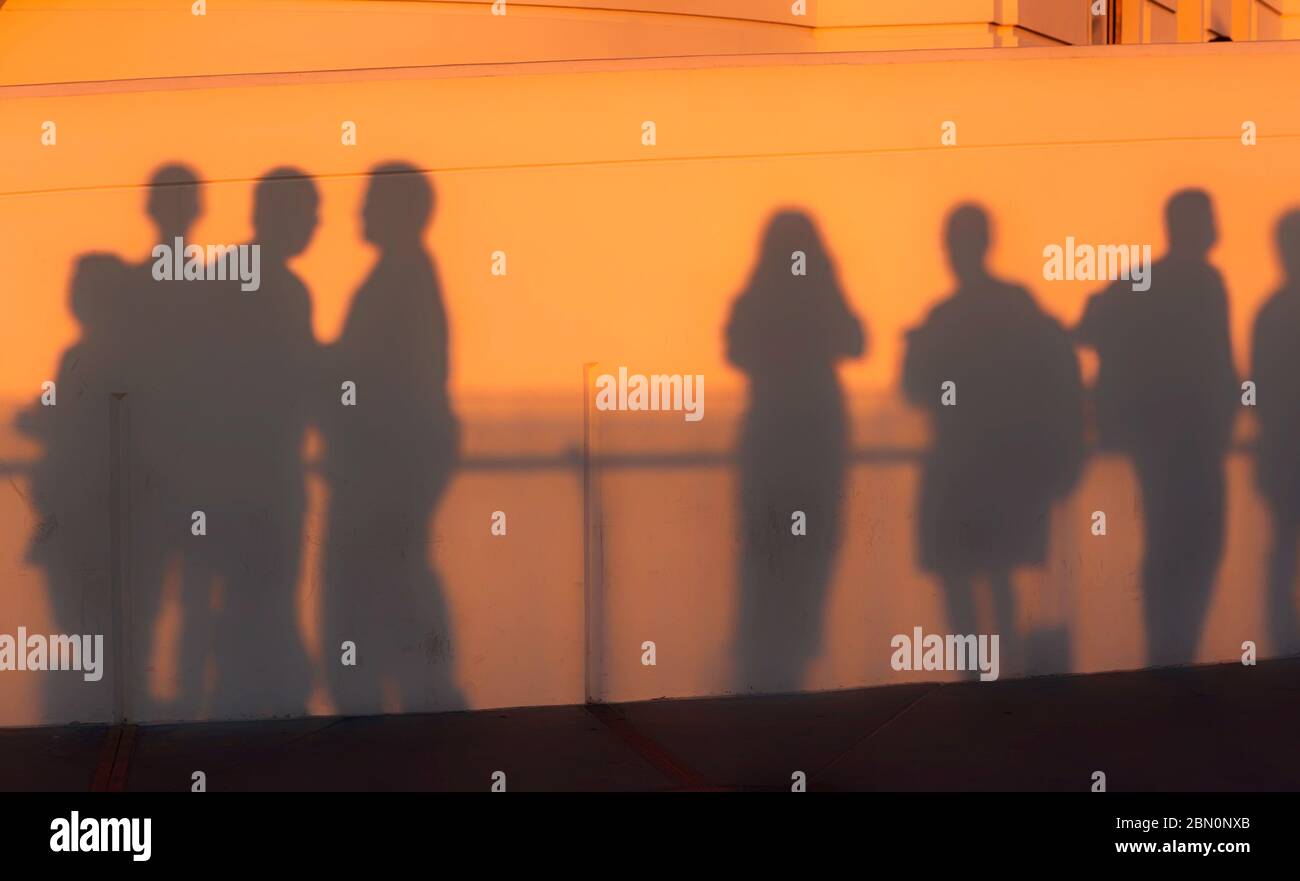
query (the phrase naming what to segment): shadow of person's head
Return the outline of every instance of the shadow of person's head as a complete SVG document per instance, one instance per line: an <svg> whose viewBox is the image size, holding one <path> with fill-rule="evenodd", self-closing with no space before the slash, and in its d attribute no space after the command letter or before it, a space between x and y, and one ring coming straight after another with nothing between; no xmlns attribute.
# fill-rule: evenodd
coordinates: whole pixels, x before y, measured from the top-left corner
<svg viewBox="0 0 1300 881"><path fill-rule="evenodd" d="M961 285L987 278L986 260L991 241L990 220L987 212L982 206L972 203L963 203L950 212L945 223L945 243L950 268Z"/></svg>
<svg viewBox="0 0 1300 881"><path fill-rule="evenodd" d="M121 267L116 258L106 254L89 254L79 260L73 278L69 295L69 310L86 336L109 334L114 329L119 329L123 320L121 304L115 296L117 277Z"/></svg>
<svg viewBox="0 0 1300 881"><path fill-rule="evenodd" d="M400 250L420 247L424 232L433 215L435 200L433 187L426 175L412 165L401 162L392 162L373 167L362 214L364 239L383 250Z"/></svg>
<svg viewBox="0 0 1300 881"><path fill-rule="evenodd" d="M820 231L812 217L802 210L787 208L778 211L771 216L763 231L758 261L754 274L754 279L779 280L791 278L800 266L807 277L820 281L828 280L831 268L830 257Z"/></svg>
<svg viewBox="0 0 1300 881"><path fill-rule="evenodd" d="M309 244L318 224L319 195L314 182L305 172L293 167L281 166L268 172L259 180L254 193L253 222L256 240L271 256L286 259L300 254Z"/></svg>
<svg viewBox="0 0 1300 881"><path fill-rule="evenodd" d="M1165 206L1165 217L1169 251L1170 255L1188 259L1203 259L1218 238L1211 199L1205 191L1198 189L1184 189L1170 197Z"/></svg>
<svg viewBox="0 0 1300 881"><path fill-rule="evenodd" d="M147 212L154 222L162 240L185 236L202 211L199 179L195 171L184 164L169 164L158 168L150 178Z"/></svg>
<svg viewBox="0 0 1300 881"><path fill-rule="evenodd" d="M1286 280L1289 285L1300 283L1300 209L1292 209L1284 214L1278 221L1275 230L1275 241L1280 262L1285 272Z"/></svg>

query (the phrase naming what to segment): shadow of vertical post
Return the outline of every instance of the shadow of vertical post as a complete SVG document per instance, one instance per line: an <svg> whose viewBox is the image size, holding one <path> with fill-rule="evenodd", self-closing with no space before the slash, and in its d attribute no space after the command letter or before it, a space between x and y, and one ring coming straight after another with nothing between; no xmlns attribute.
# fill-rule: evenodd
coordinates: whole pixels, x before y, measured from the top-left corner
<svg viewBox="0 0 1300 881"><path fill-rule="evenodd" d="M126 587L128 580L128 566L126 543L129 539L128 422L127 393L110 393L110 476L109 516L110 530L110 589L112 640L115 656L113 666L114 708L114 723L119 725L125 722L128 715L126 677L130 656L128 641L129 608Z"/></svg>
<svg viewBox="0 0 1300 881"><path fill-rule="evenodd" d="M594 464L593 445L593 424L591 409L592 372L599 362L586 362L583 366L582 404L583 408L582 471L583 478L584 640L584 699L587 704L600 703L599 692L600 663L603 646L603 534L599 501L599 488Z"/></svg>

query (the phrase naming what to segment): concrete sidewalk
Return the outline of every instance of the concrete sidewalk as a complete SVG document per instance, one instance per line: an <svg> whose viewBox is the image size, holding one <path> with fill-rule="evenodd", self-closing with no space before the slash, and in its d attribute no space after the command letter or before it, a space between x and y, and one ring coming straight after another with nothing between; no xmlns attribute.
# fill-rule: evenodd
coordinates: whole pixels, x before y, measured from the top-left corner
<svg viewBox="0 0 1300 881"><path fill-rule="evenodd" d="M1106 772L1108 790L1300 790L1300 658L1244 667L1238 664L984 683L920 684L818 694L658 701L597 707L567 706L420 715L309 719L132 727L76 726L0 730L0 790L189 790L193 771L205 772L208 790L439 790L488 791L494 771L505 771L508 790L592 790L611 791L717 789L789 790L794 771L806 773L810 790L1088 790L1094 770Z"/></svg>

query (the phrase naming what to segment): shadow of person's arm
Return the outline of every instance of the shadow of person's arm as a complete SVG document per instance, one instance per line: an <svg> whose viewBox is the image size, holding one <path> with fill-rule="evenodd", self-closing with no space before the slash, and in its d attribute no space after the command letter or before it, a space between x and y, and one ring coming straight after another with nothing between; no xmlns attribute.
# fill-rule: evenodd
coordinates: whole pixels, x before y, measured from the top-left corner
<svg viewBox="0 0 1300 881"><path fill-rule="evenodd" d="M83 345L75 344L62 354L59 367L55 375L53 393L53 403L47 405L44 396L16 413L13 422L14 427L18 432L47 446L54 441L57 429L55 420L58 396L73 394L73 387L78 381L73 377L86 372L90 366L81 363L84 359ZM75 403L64 406L77 407Z"/></svg>
<svg viewBox="0 0 1300 881"><path fill-rule="evenodd" d="M1278 295L1274 294L1259 310L1253 323L1251 336L1249 376L1256 384L1257 389L1285 388L1288 380L1300 375L1300 363L1296 363L1296 370L1287 370L1288 355L1296 350L1283 335L1292 330L1277 318ZM1266 394L1258 399L1255 409L1255 417L1262 430L1274 423L1275 415L1280 415L1273 406L1274 396ZM1290 356L1289 360L1296 361L1300 354Z"/></svg>
<svg viewBox="0 0 1300 881"><path fill-rule="evenodd" d="M755 317L755 300L753 292L745 291L734 300L725 332L726 356L729 363L747 373L751 373L761 360L761 343L758 339L759 331Z"/></svg>
<svg viewBox="0 0 1300 881"><path fill-rule="evenodd" d="M1091 295L1086 302L1084 311L1078 322L1067 332L1075 344L1094 349L1098 348L1107 328L1113 301L1108 287Z"/></svg>
<svg viewBox="0 0 1300 881"><path fill-rule="evenodd" d="M49 439L50 432L50 421L48 417L48 408L43 406L39 402L17 411L13 420L13 427L21 434L32 439L43 442Z"/></svg>
<svg viewBox="0 0 1300 881"><path fill-rule="evenodd" d="M304 397L304 419L307 424L315 427L328 446L338 430L339 409L342 405L343 383L349 379L346 374L340 341L316 346L304 363L302 382Z"/></svg>
<svg viewBox="0 0 1300 881"><path fill-rule="evenodd" d="M1043 319L1045 323L1044 339L1047 344L1044 368L1047 380L1048 401L1055 407L1055 414L1047 429L1053 436L1056 463L1056 477L1051 486L1053 499L1067 497L1081 481L1085 456L1085 393L1077 355L1068 331L1052 317L1044 314Z"/></svg>
<svg viewBox="0 0 1300 881"><path fill-rule="evenodd" d="M901 384L905 399L911 404L931 409L936 398L938 387L937 371L931 344L933 332L928 321L925 325L905 331L904 338L904 355Z"/></svg>
<svg viewBox="0 0 1300 881"><path fill-rule="evenodd" d="M856 359L865 356L868 345L868 334L865 325L852 310L841 293L837 291L834 295L834 304L831 314L831 337L834 355L840 358Z"/></svg>
<svg viewBox="0 0 1300 881"><path fill-rule="evenodd" d="M1267 390L1257 401L1254 414L1257 428L1254 485L1264 498L1271 498L1273 494L1275 469L1275 452L1278 446L1274 441L1292 433L1285 430L1288 417L1294 423L1300 414L1280 412L1274 405L1276 398L1270 391L1294 386L1295 378L1300 376L1300 363L1287 370L1288 354L1294 362L1296 348L1283 336L1293 329L1277 319L1279 295L1275 293L1258 311L1253 322L1251 340L1250 378L1256 383L1256 388Z"/></svg>
<svg viewBox="0 0 1300 881"><path fill-rule="evenodd" d="M1225 284L1218 272L1214 271L1209 290L1210 297L1208 306L1213 350L1210 355L1217 374L1218 427L1219 433L1215 440L1218 444L1217 449L1226 450L1231 442L1238 410L1238 378L1232 350L1227 293Z"/></svg>

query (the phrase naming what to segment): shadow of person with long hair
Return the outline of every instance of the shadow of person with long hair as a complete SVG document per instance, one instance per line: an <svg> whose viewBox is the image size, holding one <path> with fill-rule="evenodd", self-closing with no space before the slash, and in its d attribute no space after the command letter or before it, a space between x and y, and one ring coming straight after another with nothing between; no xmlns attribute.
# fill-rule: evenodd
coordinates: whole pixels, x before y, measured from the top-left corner
<svg viewBox="0 0 1300 881"><path fill-rule="evenodd" d="M455 708L464 705L454 681L450 624L440 577L430 566L429 534L433 515L450 481L458 453L459 429L448 395L449 331L438 275L423 239L434 210L434 190L425 175L403 162L373 168L362 214L365 239L379 250L378 260L353 298L342 333L328 352L328 375L337 396L324 421L330 499L325 563L324 636L334 702L341 713ZM355 664L341 664L327 653L341 653L345 641L355 646Z"/></svg>
<svg viewBox="0 0 1300 881"><path fill-rule="evenodd" d="M1205 258L1218 237L1210 197L1202 190L1182 190L1165 204L1168 252L1150 268L1150 290L1134 291L1129 281L1118 281L1090 299L1075 334L1079 342L1096 350L1100 364L1094 393L1100 445L1131 456L1140 486L1145 537L1142 584L1149 664L1158 666L1194 663L1216 571L1223 551L1225 506L1224 461L1238 402L1228 325L1227 293L1220 274Z"/></svg>
<svg viewBox="0 0 1300 881"><path fill-rule="evenodd" d="M1285 276L1282 286L1262 305L1254 323L1251 378L1256 382L1258 433L1256 472L1258 490L1270 508L1272 533L1269 555L1267 617L1270 637L1275 654L1286 655L1300 651L1300 622L1297 615L1296 589L1298 537L1300 530L1300 345L1296 345L1300 337L1300 211L1292 210L1279 219L1276 230L1276 245Z"/></svg>
<svg viewBox="0 0 1300 881"><path fill-rule="evenodd" d="M314 181L298 168L278 167L261 176L253 198L253 240L242 253L250 257L256 248L257 289L248 291L237 268L240 252L227 254L226 284L215 286L207 334L223 344L211 351L202 409L206 438L202 467L208 482L202 495L209 520L217 525L204 540L223 593L221 603L211 614L213 656L217 672L210 714L217 716L305 714L312 684L311 668L301 636L296 604L306 499L302 449L309 420L318 404L317 346L312 327L312 299L308 288L288 264L309 245L318 224L319 195ZM202 639L202 634L186 634L182 639Z"/></svg>
<svg viewBox="0 0 1300 881"><path fill-rule="evenodd" d="M983 206L963 203L949 214L944 232L949 263L958 285L955 292L932 309L921 326L907 333L901 385L908 400L930 412L934 442L926 455L920 491L918 544L921 568L938 576L944 588L951 632L961 635L980 633L974 593L976 579L984 578L992 596L996 631L1002 652L1018 650L1017 610L1011 578L1015 567L1045 564L1052 502L1066 495L1078 479L1082 461L1082 389L1077 359L1063 326L1039 307L1027 289L992 276L985 264L991 241L990 220Z"/></svg>
<svg viewBox="0 0 1300 881"><path fill-rule="evenodd" d="M847 440L845 408L836 366L841 359L862 357L865 347L864 328L847 303L815 221L802 211L784 210L769 219L748 285L734 302L726 331L727 359L749 376L749 402L740 439L739 507L741 526L740 592L736 644L738 689L783 692L800 690L809 664L820 650L825 602L839 539Z"/></svg>

